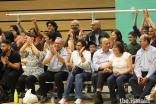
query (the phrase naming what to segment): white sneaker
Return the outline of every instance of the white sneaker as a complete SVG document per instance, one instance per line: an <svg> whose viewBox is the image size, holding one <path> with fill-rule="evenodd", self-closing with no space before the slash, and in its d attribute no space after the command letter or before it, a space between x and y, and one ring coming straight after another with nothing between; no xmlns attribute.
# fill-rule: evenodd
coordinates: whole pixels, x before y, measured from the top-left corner
<svg viewBox="0 0 156 104"><path fill-rule="evenodd" d="M82 99L78 99L73 103L76 104L82 104Z"/></svg>
<svg viewBox="0 0 156 104"><path fill-rule="evenodd" d="M57 103L60 104L68 104L68 100L64 98L63 98Z"/></svg>

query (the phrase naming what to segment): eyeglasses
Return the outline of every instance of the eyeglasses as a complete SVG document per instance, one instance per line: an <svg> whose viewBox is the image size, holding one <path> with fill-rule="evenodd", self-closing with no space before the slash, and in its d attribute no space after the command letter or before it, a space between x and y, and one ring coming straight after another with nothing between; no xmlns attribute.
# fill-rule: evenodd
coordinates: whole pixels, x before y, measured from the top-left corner
<svg viewBox="0 0 156 104"><path fill-rule="evenodd" d="M95 26L95 24L91 24L90 26Z"/></svg>
<svg viewBox="0 0 156 104"><path fill-rule="evenodd" d="M63 43L56 43L56 42L53 44L59 44L59 45Z"/></svg>

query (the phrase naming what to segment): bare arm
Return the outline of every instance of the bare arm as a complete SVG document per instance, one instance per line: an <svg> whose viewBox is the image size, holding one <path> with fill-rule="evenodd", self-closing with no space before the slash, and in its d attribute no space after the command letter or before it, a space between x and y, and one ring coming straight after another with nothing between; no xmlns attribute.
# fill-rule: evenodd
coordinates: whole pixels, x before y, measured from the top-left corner
<svg viewBox="0 0 156 104"><path fill-rule="evenodd" d="M132 71L133 67L132 69L132 59L130 55L127 60L127 64L128 66L127 70L126 70L123 72L119 74L126 74Z"/></svg>
<svg viewBox="0 0 156 104"><path fill-rule="evenodd" d="M35 18L32 18L32 22L34 23L35 29L37 33L40 37L43 37L43 35L40 31Z"/></svg>
<svg viewBox="0 0 156 104"><path fill-rule="evenodd" d="M40 56L39 50L34 46L34 43L33 45L32 43L31 48L34 54L38 57Z"/></svg>
<svg viewBox="0 0 156 104"><path fill-rule="evenodd" d="M24 33L25 34L29 33L28 32L21 24L20 20L18 20L17 23L18 25Z"/></svg>
<svg viewBox="0 0 156 104"><path fill-rule="evenodd" d="M143 31L145 19L145 11L143 9L143 17L142 22L140 28L140 33L143 34Z"/></svg>
<svg viewBox="0 0 156 104"><path fill-rule="evenodd" d="M51 54L50 57L44 59L42 63L44 64L42 65L44 65L48 64L53 57L53 54Z"/></svg>
<svg viewBox="0 0 156 104"><path fill-rule="evenodd" d="M18 63L14 63L8 62L7 65L12 68L18 70L20 69L20 62Z"/></svg>
<svg viewBox="0 0 156 104"><path fill-rule="evenodd" d="M137 20L138 14L138 10L136 10L135 15L133 26L137 26Z"/></svg>
<svg viewBox="0 0 156 104"><path fill-rule="evenodd" d="M20 50L19 51L21 55L22 53L23 55L24 51L28 45L29 43L28 42L22 46Z"/></svg>

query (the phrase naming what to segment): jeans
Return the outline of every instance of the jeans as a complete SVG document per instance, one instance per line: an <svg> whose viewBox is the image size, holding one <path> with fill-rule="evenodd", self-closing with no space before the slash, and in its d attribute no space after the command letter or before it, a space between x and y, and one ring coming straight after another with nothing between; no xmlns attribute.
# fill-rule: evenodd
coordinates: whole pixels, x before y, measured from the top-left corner
<svg viewBox="0 0 156 104"><path fill-rule="evenodd" d="M124 83L128 82L129 78L133 75L129 74L127 74L121 75L117 77L113 76L115 75L113 73L109 78L108 76L107 82L110 93L110 100L112 101L117 99L116 96L115 89L114 85L116 84L118 88L119 99L123 99L121 98L126 99L124 88Z"/></svg>
<svg viewBox="0 0 156 104"><path fill-rule="evenodd" d="M65 92L63 94L63 98L68 98L70 91L72 87L74 80L75 82L75 97L77 98L81 98L82 96L82 87L83 81L89 80L91 77L91 73L87 72L83 72L83 73L76 74L75 76L71 73L68 77L66 84Z"/></svg>

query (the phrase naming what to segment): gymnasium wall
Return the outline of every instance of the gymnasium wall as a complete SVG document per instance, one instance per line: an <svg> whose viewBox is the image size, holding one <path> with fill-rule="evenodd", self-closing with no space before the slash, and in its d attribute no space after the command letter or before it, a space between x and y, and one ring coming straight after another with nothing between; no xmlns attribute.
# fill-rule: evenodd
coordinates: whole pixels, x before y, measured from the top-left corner
<svg viewBox="0 0 156 104"><path fill-rule="evenodd" d="M68 12L72 11L99 10L114 10L115 8L115 0L20 0L16 1L10 0L11 1L6 0L8 1L0 1L0 27L2 27L3 31L5 31L9 30L9 26L13 24L16 24L17 18L16 16L6 16L6 14L15 13L37 12L64 12L62 11ZM36 18L37 20L37 22L41 31L43 31L47 30L46 23L49 20L53 20L57 22L58 26L59 26L58 31L60 31L64 39L65 39L66 35L70 28L70 24L73 19L76 19L80 21L80 28L82 28L87 34L90 30L91 31L90 25L92 21L92 15L90 14L61 14L57 15L39 15L25 16L21 16L20 18L22 22L22 24L28 31L32 26L33 28L33 23L31 22L31 18ZM100 20L102 27L102 29L106 31L110 34L110 31L114 29L115 29L115 13L96 13L95 16L97 20Z"/></svg>
<svg viewBox="0 0 156 104"><path fill-rule="evenodd" d="M131 7L135 9L156 9L156 0L115 0L115 4L116 10L130 10L131 8ZM130 12L128 13L116 13L116 28L120 30L121 30L123 36L123 40L127 43L129 43L128 40L128 33L134 29L132 27L135 14L134 13L130 13ZM139 13L139 14L137 21L137 25L139 29L140 27L140 25L142 21L143 16L142 13ZM156 12L150 12L150 16L151 18L154 22L156 25Z"/></svg>

